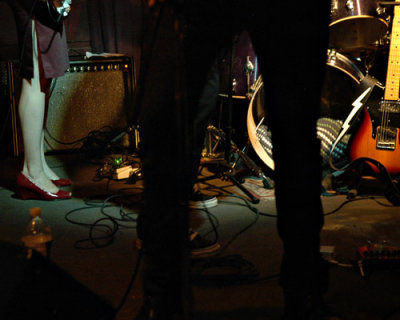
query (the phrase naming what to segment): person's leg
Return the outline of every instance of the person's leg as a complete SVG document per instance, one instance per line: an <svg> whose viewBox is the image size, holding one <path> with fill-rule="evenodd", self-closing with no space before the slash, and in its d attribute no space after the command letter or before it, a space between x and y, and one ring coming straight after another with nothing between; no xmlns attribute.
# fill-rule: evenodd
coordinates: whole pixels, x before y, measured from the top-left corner
<svg viewBox="0 0 400 320"><path fill-rule="evenodd" d="M191 151L192 177L191 185L195 182L205 137L210 118L217 105L220 82L219 65L219 56L222 49L230 49L232 45L232 41L234 30L232 26L235 22L230 20L231 13L230 8L230 3L224 0L208 1L192 0L185 8L186 26L185 41L185 62L187 81L187 96L189 107L189 116L192 124L190 142Z"/></svg>
<svg viewBox="0 0 400 320"><path fill-rule="evenodd" d="M321 87L325 68L328 20L329 16L329 3L319 2L309 6L279 3L273 12L285 12L286 21L281 22L280 17L268 19L259 16L255 18L259 23L251 31L263 78L265 93L265 105L267 112L267 121L272 133L275 168L274 176L275 180L276 202L278 214L278 231L284 246L284 251L281 268L281 284L284 292L286 315L289 319L308 319L306 300L313 295L312 303L317 303L327 288L327 269L320 256L320 233L323 223L322 205L320 200L321 186L321 167L320 148L316 133L316 123L319 113Z"/></svg>
<svg viewBox="0 0 400 320"><path fill-rule="evenodd" d="M35 29L33 24L32 32L33 46L33 63L34 71L33 78L29 80L22 78L22 86L18 109L22 132L24 147L24 161L22 173L41 189L47 192L58 193L58 188L54 185L46 174L44 170L43 164L46 160L43 160L43 135L44 119L46 104L46 95L45 91L50 80L40 78L39 59L39 55Z"/></svg>
<svg viewBox="0 0 400 320"><path fill-rule="evenodd" d="M148 302L142 309L138 319L145 319L151 309L162 316L174 314L186 319L190 317L191 309L191 288L189 278L190 253L188 242L189 219L187 205L194 183L194 162L198 162L201 150L198 146L202 135L204 120L196 117L198 109L205 101L199 101L212 65L216 58L217 49L214 44L221 40L214 34L214 42L209 42L211 33L206 30L207 22L198 17L208 16L208 3L203 2L202 6L190 5L183 10L175 11L165 4L160 14L154 16L159 24L154 23L156 34L150 34L145 37L154 41L145 46L150 49L145 57L150 59L146 66L141 108L142 112L140 123L142 130L142 153L144 185L144 207L138 219L138 236L142 241L145 261L144 272L144 294ZM177 29L177 12L185 15L185 34L182 44L180 34L181 29ZM214 15L218 17L218 11L213 10ZM213 24L218 24L218 20L213 20Z"/></svg>
<svg viewBox="0 0 400 320"><path fill-rule="evenodd" d="M179 319L189 319L191 311L191 289L189 285L189 274L190 254L188 242L188 219L187 204L189 192L187 188L187 151L184 139L187 126L185 113L182 66L179 32L175 27L178 21L173 9L169 5L163 4L161 12L154 12L148 25L144 55L143 82L139 83L142 96L138 98L141 110L139 120L142 136L141 156L143 167L143 177L144 183L143 200L144 204L138 219L137 235L142 242L144 264L143 269L143 292L145 303L136 319L171 319L175 316Z"/></svg>

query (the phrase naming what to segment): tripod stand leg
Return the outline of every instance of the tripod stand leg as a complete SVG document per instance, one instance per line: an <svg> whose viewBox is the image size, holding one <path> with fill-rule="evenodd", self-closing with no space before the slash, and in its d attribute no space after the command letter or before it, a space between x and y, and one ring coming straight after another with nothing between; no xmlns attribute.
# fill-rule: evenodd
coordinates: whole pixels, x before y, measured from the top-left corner
<svg viewBox="0 0 400 320"><path fill-rule="evenodd" d="M224 177L228 179L234 183L238 188L250 198L252 203L256 204L260 202L261 201L257 198L251 193L238 181L234 175L227 172L223 172L225 173L216 174L206 177L202 178L198 178L195 183L200 183L211 180L215 179L219 179Z"/></svg>

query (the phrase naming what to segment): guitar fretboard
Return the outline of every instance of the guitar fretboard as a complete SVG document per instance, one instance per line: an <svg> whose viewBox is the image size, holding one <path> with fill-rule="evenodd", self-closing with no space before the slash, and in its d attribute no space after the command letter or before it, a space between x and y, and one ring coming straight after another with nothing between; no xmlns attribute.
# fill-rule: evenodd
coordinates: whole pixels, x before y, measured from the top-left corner
<svg viewBox="0 0 400 320"><path fill-rule="evenodd" d="M385 100L399 100L400 72L400 6L394 6L394 14L393 18L391 39L388 64L387 77L384 96Z"/></svg>

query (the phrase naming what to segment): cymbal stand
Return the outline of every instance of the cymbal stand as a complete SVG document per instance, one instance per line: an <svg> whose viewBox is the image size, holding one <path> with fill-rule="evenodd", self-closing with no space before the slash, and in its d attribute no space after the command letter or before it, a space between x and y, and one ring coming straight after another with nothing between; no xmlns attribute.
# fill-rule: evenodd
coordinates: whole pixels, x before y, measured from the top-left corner
<svg viewBox="0 0 400 320"><path fill-rule="evenodd" d="M262 179L265 188L272 188L272 183L270 179L265 175L263 171L244 151L239 149L237 145L231 140L230 145L231 154L230 152L229 157L234 153L238 156L237 160L232 163L227 159L224 160L221 166L223 169L219 172L213 175L198 179L197 180L198 184L199 183L218 178L226 179L231 181L244 193L250 198L252 203L259 203L259 199L254 196L250 191L245 188L237 177L238 171L236 170L236 166L239 159L241 159L244 163L251 171L254 175ZM227 144L227 137L225 133L222 129L218 129L210 125L207 129L218 139L218 143L222 143Z"/></svg>
<svg viewBox="0 0 400 320"><path fill-rule="evenodd" d="M235 87L233 76L233 64L235 47L238 40L238 36L234 36L232 43L232 47L229 65L228 99L227 112L227 124L224 130L217 128L210 124L207 128L207 156L218 160L218 154L216 150L219 146L223 145L224 149L224 160L219 163L218 171L216 174L206 177L197 179L198 184L199 183L218 178L220 178L232 181L241 191L249 197L252 203L256 204L260 201L255 195L242 185L241 178L237 177L238 171L236 167L239 160L242 160L245 165L249 168L254 175L262 179L265 188L272 189L272 181L266 177L262 169L245 153L246 147L241 151L232 140L232 112L234 85ZM254 71L254 67L247 57L246 69L246 73L249 81L250 73ZM233 154L236 154L236 160L232 163ZM211 145L214 141L215 145ZM206 166L206 163L201 166Z"/></svg>

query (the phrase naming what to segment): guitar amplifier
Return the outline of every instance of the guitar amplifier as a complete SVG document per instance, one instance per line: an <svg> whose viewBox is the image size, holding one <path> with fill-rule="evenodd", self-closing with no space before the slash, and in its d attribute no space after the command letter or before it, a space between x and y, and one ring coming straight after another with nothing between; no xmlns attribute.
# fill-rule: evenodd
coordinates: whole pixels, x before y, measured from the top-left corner
<svg viewBox="0 0 400 320"><path fill-rule="evenodd" d="M90 134L107 127L117 132L123 131L130 123L133 113L133 92L135 84L135 76L133 60L128 57L71 61L68 69L62 77L54 79L51 86L45 138L45 152L79 150L82 146L86 137ZM7 62L9 101L11 115L9 128L12 132L13 155L17 156L24 151L17 115L17 110L20 91L20 80L18 76L17 63Z"/></svg>
<svg viewBox="0 0 400 320"><path fill-rule="evenodd" d="M20 81L15 80L15 63L11 61L0 61L0 122L0 137L1 153L2 155L11 154L18 156L22 148L22 140L20 130L18 130L18 123L17 106L20 90Z"/></svg>

